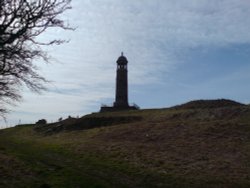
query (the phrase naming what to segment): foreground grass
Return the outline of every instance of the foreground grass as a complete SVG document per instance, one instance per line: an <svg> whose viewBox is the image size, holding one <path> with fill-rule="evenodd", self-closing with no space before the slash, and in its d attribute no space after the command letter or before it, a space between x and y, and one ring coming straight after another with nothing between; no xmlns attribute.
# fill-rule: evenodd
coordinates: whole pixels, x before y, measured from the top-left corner
<svg viewBox="0 0 250 188"><path fill-rule="evenodd" d="M42 136L36 135L33 131L32 127L18 127L18 128L6 130L1 134L0 145L2 157L8 165L2 172L1 177L0 186L11 187L88 187L115 187L119 184L122 188L128 186L120 184L119 179L113 179L111 183L109 179L113 177L113 166L112 161L105 161L105 157L101 159L90 151L79 153L74 152L73 145L67 147L67 141L64 142L57 138L48 138ZM108 166L110 168L104 168ZM109 173L107 175L105 171Z"/></svg>
<svg viewBox="0 0 250 188"><path fill-rule="evenodd" d="M61 132L49 135L34 131L33 126L29 125L6 129L0 131L0 187L125 187L234 187L250 187L250 112L249 107L239 107L235 108L199 109L176 109L146 110L131 112L94 114L90 117L140 116L141 120L136 122L84 130Z"/></svg>
<svg viewBox="0 0 250 188"><path fill-rule="evenodd" d="M97 149L101 142L90 140L93 135L101 130L92 130L87 132L75 133L65 133L54 136L46 137L39 135L33 131L31 126L12 128L1 132L0 143L0 149L1 153L0 158L2 162L0 169L0 187L86 187L152 187L157 182L150 182L154 175L149 171L140 170L125 161L122 161L114 155L120 155L115 152L108 153L98 152ZM156 177L154 181L158 181L160 177ZM81 148L83 144L85 149ZM77 141L75 139L82 139Z"/></svg>

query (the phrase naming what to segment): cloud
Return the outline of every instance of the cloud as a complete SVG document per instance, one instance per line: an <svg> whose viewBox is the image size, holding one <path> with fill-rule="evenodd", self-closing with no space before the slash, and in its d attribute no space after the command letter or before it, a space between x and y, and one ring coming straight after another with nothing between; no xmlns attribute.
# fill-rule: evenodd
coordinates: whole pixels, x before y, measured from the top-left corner
<svg viewBox="0 0 250 188"><path fill-rule="evenodd" d="M103 101L112 101L114 97L115 76L116 60L123 50L129 61L129 85L149 85L163 82L166 75L180 65L184 63L191 50L197 48L205 49L214 48L222 48L235 45L250 43L250 19L246 19L250 16L250 2L243 0L192 0L188 1L184 0L171 1L153 0L138 1L130 0L125 1L119 0L84 0L82 1L72 1L73 9L67 12L63 17L70 23L78 29L72 33L54 29L41 36L41 40L47 40L56 37L70 39L69 43L59 46L46 48L53 58L53 63L48 65L40 62L36 62L44 76L53 81L49 88L50 92L39 96L24 91L25 101L11 114L9 119L33 119L44 117L51 119L70 113L77 114L91 112Z"/></svg>

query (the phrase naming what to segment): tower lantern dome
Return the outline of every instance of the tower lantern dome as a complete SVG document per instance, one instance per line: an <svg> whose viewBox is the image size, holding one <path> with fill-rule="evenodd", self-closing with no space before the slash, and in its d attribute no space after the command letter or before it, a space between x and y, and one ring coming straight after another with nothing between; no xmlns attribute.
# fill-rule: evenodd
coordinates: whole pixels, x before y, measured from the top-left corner
<svg viewBox="0 0 250 188"><path fill-rule="evenodd" d="M121 55L117 60L117 64L120 65L127 65L128 62L127 59L123 54L123 53L122 51Z"/></svg>

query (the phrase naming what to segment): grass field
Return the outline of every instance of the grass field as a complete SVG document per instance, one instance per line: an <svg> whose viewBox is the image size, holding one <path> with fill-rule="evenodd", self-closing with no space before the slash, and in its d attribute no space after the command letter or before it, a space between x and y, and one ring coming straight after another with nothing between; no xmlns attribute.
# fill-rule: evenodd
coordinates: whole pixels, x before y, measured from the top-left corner
<svg viewBox="0 0 250 188"><path fill-rule="evenodd" d="M34 130L35 125L24 125L6 129L0 131L0 187L56 187L60 188L79 187L108 187L164 187L175 188L190 187L195 188L202 187L207 188L250 187L250 107L246 105L210 105L203 102L201 106L191 103L191 104L165 109L159 109L106 113L88 115L70 123L65 121L65 125L62 129L53 132L51 127L58 125L47 125ZM90 128L90 124L96 128Z"/></svg>

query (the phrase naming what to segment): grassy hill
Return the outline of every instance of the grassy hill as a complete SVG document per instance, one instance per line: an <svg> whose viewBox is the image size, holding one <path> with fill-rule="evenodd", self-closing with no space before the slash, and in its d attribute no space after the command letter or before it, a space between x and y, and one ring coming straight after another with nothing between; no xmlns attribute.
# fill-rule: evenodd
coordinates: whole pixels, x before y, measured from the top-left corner
<svg viewBox="0 0 250 188"><path fill-rule="evenodd" d="M51 125L25 125L0 131L0 187L59 187L115 187L168 187L172 188L183 187L225 188L244 187L250 187L250 106L227 100L200 100L165 109L156 109L121 112L91 114L78 119L68 119Z"/></svg>

